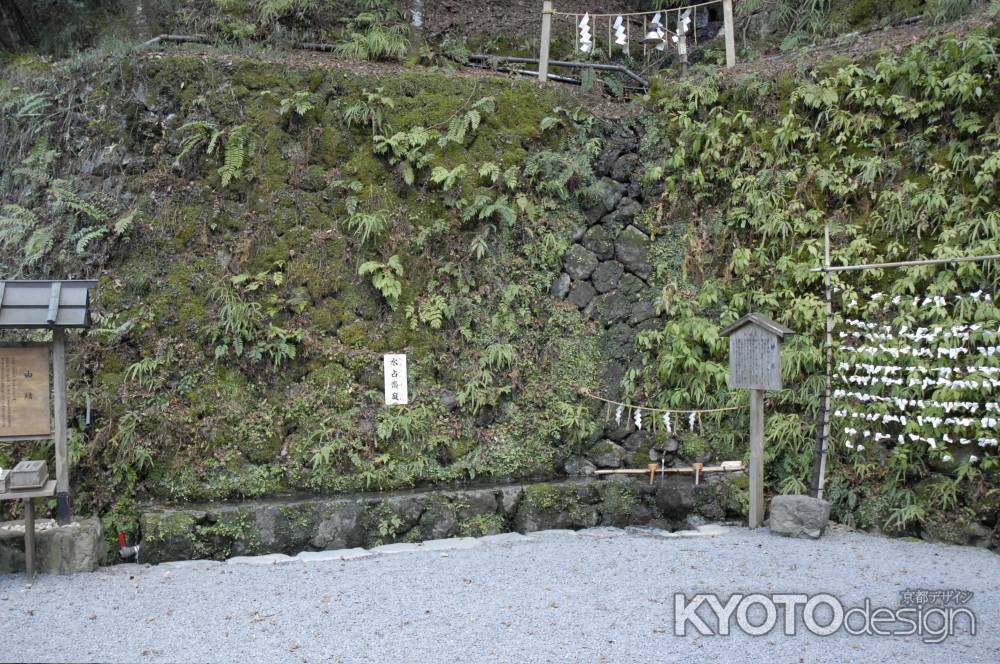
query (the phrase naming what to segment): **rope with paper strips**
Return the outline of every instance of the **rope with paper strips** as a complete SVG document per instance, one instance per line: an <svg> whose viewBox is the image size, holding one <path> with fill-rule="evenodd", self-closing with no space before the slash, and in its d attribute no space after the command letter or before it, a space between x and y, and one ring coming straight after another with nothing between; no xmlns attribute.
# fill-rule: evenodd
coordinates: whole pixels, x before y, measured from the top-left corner
<svg viewBox="0 0 1000 664"><path fill-rule="evenodd" d="M930 455L945 463L959 458L971 464L980 460L971 450L997 448L1000 423L1000 403L995 396L1000 392L1000 315L992 295L981 290L969 293L919 296L878 293L866 295L860 303L857 294L841 294L844 314L834 339L833 397L832 416L845 447L859 453L877 445L904 450L913 445L926 446Z"/></svg>
<svg viewBox="0 0 1000 664"><path fill-rule="evenodd" d="M670 415L687 415L689 431L694 431L700 415L705 414L739 410L739 407L727 407L707 409L667 409L644 406L638 406L601 397L581 388L580 394L587 397L616 407L614 417L616 424L620 426L624 415L626 421L630 419L635 423L637 429L642 430L644 420L642 412L662 414L661 419L665 433L671 434L680 429ZM656 418L649 418L651 429L655 431L658 425Z"/></svg>

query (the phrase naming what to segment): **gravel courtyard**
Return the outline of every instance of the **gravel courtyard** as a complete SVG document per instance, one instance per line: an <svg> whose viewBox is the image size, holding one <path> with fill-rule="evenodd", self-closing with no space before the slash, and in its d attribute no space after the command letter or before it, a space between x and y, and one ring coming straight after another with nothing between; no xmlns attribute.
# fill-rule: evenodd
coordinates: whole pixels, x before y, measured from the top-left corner
<svg viewBox="0 0 1000 664"><path fill-rule="evenodd" d="M1000 557L986 550L886 539L832 527L820 541L792 540L741 528L722 529L714 536L662 538L643 532L600 528L576 533L561 531L442 542L417 548L390 546L375 554L351 549L351 559L289 559L277 557L221 563L187 563L152 566L125 565L67 577L42 576L28 589L20 575L0 575L0 660L15 662L590 662L755 661L782 662L1000 662ZM960 623L960 633L938 644L924 644L920 637L852 636L842 631L823 637L806 634L799 620L797 635L784 636L781 617L772 633L753 638L735 630L728 636L701 636L689 627L687 636L674 636L674 593L715 592L724 598L733 593L830 593L852 608L870 598L873 606L896 607L905 589L971 590L976 595L966 604L978 617L975 637Z"/></svg>

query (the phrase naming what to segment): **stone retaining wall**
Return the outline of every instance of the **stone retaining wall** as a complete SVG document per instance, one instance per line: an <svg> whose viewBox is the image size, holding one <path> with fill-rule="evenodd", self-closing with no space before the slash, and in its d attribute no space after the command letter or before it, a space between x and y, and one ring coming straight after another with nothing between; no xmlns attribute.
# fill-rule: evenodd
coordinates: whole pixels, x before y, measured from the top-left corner
<svg viewBox="0 0 1000 664"><path fill-rule="evenodd" d="M419 491L392 494L280 500L197 506L150 506L141 514L141 562L153 563L189 559L226 559L232 556L368 547L395 542L411 542L467 535L476 536L505 532L651 524L669 530L687 528L705 521L740 517L745 489L745 475L710 476L697 487L690 476L669 476L650 485L647 479L586 479L453 490Z"/></svg>

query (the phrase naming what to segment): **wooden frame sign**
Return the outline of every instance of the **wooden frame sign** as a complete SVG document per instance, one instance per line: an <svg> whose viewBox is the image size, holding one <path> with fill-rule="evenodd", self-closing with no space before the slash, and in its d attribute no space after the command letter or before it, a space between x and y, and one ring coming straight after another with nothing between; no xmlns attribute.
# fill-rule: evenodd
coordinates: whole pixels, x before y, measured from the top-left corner
<svg viewBox="0 0 1000 664"><path fill-rule="evenodd" d="M50 348L46 346L18 347L0 347L0 439L13 439L50 438L52 434L50 404Z"/></svg>

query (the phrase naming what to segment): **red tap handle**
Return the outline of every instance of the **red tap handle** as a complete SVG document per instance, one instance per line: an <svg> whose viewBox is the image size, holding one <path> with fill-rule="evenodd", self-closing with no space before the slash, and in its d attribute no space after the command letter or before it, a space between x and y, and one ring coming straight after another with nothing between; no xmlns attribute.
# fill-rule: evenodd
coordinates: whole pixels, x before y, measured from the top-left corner
<svg viewBox="0 0 1000 664"><path fill-rule="evenodd" d="M125 535L123 532L119 531L117 534L118 541L120 546L123 550L126 546L126 540Z"/></svg>

